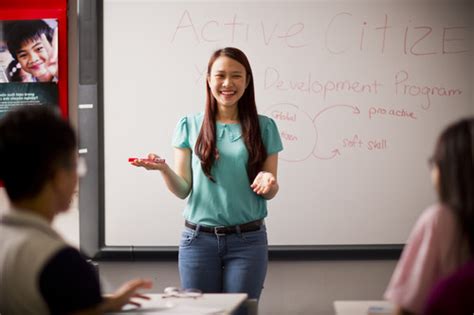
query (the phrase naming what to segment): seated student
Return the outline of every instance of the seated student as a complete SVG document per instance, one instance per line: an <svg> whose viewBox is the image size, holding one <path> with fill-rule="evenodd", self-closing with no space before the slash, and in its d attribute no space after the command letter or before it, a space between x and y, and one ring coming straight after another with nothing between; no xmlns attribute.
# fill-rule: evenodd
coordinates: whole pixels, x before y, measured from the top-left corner
<svg viewBox="0 0 474 315"><path fill-rule="evenodd" d="M0 178L3 182L11 204L11 209L0 217L0 313L5 315L50 314L101 314L106 311L120 310L125 304L139 304L130 301L132 297L147 298L135 292L138 289L151 287L151 282L138 279L126 283L112 295L105 297L101 295L99 281L93 268L81 255L78 250L68 245L51 226L55 216L68 209L76 187L78 177L77 168L78 162L76 140L73 129L55 110L53 106L23 106L6 114L0 121Z"/></svg>
<svg viewBox="0 0 474 315"><path fill-rule="evenodd" d="M427 304L423 315L463 315L470 315L474 314L474 259L464 265L451 275L439 281L429 295Z"/></svg>
<svg viewBox="0 0 474 315"><path fill-rule="evenodd" d="M34 82L44 82L57 81L58 67L57 56L58 58L57 29L53 30L47 23L42 20L23 20L5 23L5 30L7 46L13 58L19 62L23 70L31 75Z"/></svg>
<svg viewBox="0 0 474 315"><path fill-rule="evenodd" d="M421 314L430 290L439 279L450 274L474 255L474 117L460 121L447 127L438 138L433 157L430 161L432 179L440 202L425 210L418 220L408 239L404 249L385 294L385 298L397 305L397 314Z"/></svg>

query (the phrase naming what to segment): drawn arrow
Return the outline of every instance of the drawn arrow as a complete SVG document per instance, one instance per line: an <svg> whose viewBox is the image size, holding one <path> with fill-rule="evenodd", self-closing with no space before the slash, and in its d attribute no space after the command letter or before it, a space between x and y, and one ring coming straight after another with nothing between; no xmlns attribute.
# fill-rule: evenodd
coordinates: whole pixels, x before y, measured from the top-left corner
<svg viewBox="0 0 474 315"><path fill-rule="evenodd" d="M331 109L338 107L348 107L352 109L353 110L353 114L360 114L360 110L357 106L353 105L341 104L333 104L335 105L331 105L323 109L316 114L312 120L313 122L324 112Z"/></svg>
<svg viewBox="0 0 474 315"><path fill-rule="evenodd" d="M332 155L328 157L323 157L316 155L313 151L313 156L318 159L323 160L327 160L334 159L337 155L341 155L340 151L338 150L340 149L335 149L331 151L332 153Z"/></svg>

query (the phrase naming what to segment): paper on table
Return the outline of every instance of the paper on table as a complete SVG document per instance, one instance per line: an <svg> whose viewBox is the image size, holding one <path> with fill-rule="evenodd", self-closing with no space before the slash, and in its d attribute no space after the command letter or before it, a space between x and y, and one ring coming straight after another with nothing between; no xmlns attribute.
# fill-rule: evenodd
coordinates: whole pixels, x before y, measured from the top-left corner
<svg viewBox="0 0 474 315"><path fill-rule="evenodd" d="M218 308L201 306L174 305L176 306L164 307L148 307L136 308L130 309L130 308L122 310L119 314L138 315L149 314L149 315L153 314L158 315L158 314L169 315L223 315L227 313L223 310Z"/></svg>
<svg viewBox="0 0 474 315"><path fill-rule="evenodd" d="M388 315L393 314L394 308L392 305L373 305L368 308L368 315Z"/></svg>
<svg viewBox="0 0 474 315"><path fill-rule="evenodd" d="M165 314L182 315L218 315L225 314L224 310L212 307L199 306L195 306L177 305L177 306L167 310Z"/></svg>

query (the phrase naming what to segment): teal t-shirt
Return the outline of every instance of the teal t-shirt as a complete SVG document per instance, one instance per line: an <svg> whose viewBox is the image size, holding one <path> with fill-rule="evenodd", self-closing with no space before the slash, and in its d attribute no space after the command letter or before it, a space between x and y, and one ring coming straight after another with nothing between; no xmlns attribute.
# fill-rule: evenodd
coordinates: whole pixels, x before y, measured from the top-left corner
<svg viewBox="0 0 474 315"><path fill-rule="evenodd" d="M243 141L240 124L232 124L216 123L216 130L217 148L219 152L219 159L213 163L211 173L217 182L213 182L203 173L199 158L194 153L195 144L203 121L203 113L192 116L187 116L179 120L175 130L172 143L174 147L192 149L192 172L193 180L192 189L184 214L185 219L191 222L208 226L227 226L241 224L267 217L267 204L264 198L254 193L250 187L251 183L247 175L248 152ZM269 117L258 115L263 142L268 155L280 152L283 148L279 133L275 122Z"/></svg>

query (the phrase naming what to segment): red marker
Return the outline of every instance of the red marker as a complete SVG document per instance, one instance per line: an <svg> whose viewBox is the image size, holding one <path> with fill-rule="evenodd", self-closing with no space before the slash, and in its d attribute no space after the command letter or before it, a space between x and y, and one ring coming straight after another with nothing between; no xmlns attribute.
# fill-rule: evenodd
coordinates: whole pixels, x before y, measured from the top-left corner
<svg viewBox="0 0 474 315"><path fill-rule="evenodd" d="M152 159L144 158L143 160L142 158L130 157L129 159L128 157L128 162L133 163L131 162L141 161L145 161L159 163L164 163L165 161L165 159L158 158Z"/></svg>

